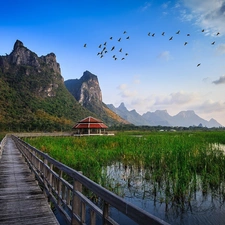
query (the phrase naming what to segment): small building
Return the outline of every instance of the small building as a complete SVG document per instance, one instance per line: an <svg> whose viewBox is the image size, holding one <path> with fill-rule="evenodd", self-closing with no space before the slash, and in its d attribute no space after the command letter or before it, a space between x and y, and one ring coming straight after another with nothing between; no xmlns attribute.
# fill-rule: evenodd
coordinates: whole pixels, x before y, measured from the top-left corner
<svg viewBox="0 0 225 225"><path fill-rule="evenodd" d="M76 130L75 134L82 135L98 135L105 134L108 127L100 120L93 117L89 116L80 121L75 125L72 128Z"/></svg>

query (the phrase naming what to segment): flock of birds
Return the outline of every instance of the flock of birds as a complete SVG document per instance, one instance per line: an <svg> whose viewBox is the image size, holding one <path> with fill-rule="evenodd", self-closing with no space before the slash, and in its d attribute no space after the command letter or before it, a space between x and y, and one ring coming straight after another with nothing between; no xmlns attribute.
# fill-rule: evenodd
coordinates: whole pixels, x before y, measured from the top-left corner
<svg viewBox="0 0 225 225"><path fill-rule="evenodd" d="M109 51L109 49L107 49L107 41L105 41L104 44L101 44L97 47L100 49L98 53L97 51L97 56L100 56L98 57L103 58L105 54L107 54ZM112 57L115 61L116 60L120 57L121 60L124 60L128 55L127 51L123 56L119 55L119 56L114 54ZM155 33L148 32L148 36L155 37ZM115 53L116 46L112 46L110 51L112 52L113 50ZM119 48L119 53L122 53L123 51L123 49L121 48ZM178 35L180 34L180 30L179 30L174 34ZM173 36L172 36L167 40L171 41L173 40ZM126 36L126 38L124 39L129 40L130 38L130 36ZM122 38L121 37L116 41L121 42ZM185 47L188 43L186 40L184 43L184 45ZM215 45L215 41L214 40L211 44L211 45ZM161 35L164 36L165 36L165 32L162 32ZM217 31L216 36L220 35L220 32L218 32ZM125 30L123 33L124 35L128 33ZM186 36L189 37L191 36L188 32ZM205 29L202 29L201 32L204 33L205 31ZM87 46L86 42L84 45L85 49ZM198 63L197 66L198 67L202 64L200 63ZM108 38L111 40L113 40L113 37Z"/></svg>
<svg viewBox="0 0 225 225"><path fill-rule="evenodd" d="M111 47L111 51L110 49L107 49L107 41L103 42L105 43L99 45L98 48L100 49L98 53L97 51L97 56L100 56L98 57L103 58L105 54L107 54L110 50L111 52L113 51L115 52L116 51L116 47L115 45ZM127 51L124 55L123 52L123 48L119 48L118 52L123 54L118 55L116 55L116 53L111 57L115 60L119 59L119 56L121 60L124 60L128 55ZM126 36L125 40L129 40L131 38L128 36ZM121 36L120 38L116 41L121 42L122 38ZM113 39L112 35L109 39L112 40L113 40ZM128 32L124 31L123 33L124 35ZM84 47L87 47L87 45L85 42Z"/></svg>

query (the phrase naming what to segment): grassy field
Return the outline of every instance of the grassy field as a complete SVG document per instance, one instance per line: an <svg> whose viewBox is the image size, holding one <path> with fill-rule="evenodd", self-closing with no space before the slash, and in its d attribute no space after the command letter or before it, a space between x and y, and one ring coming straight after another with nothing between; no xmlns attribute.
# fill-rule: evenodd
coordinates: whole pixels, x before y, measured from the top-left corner
<svg viewBox="0 0 225 225"><path fill-rule="evenodd" d="M127 132L119 133L114 136L67 137L48 137L26 138L24 140L42 151L47 153L57 160L79 171L82 171L84 175L97 182L104 185L107 178L102 176L102 168L117 162L121 162L125 165L140 165L147 171L145 175L146 179L151 180L152 189L151 191L154 196L166 203L175 203L183 206L191 200L196 191L201 191L203 195L210 193L225 199L225 155L219 144L225 144L225 132L215 132Z"/></svg>

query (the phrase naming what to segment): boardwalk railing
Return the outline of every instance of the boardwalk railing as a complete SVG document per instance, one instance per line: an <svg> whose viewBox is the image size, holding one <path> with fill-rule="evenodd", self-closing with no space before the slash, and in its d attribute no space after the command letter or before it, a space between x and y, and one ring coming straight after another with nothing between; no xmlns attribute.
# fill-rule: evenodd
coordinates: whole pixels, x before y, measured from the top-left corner
<svg viewBox="0 0 225 225"><path fill-rule="evenodd" d="M3 150L6 140L7 136L5 136L0 143L0 160L2 155Z"/></svg>
<svg viewBox="0 0 225 225"><path fill-rule="evenodd" d="M123 199L115 194L102 187L75 170L59 162L15 136L12 137L18 148L26 159L31 169L35 174L38 180L49 199L60 212L68 223L73 225L80 224L88 224L95 225L97 217L101 219L101 224L105 225L109 224L114 225L119 224L110 217L110 207L113 207L134 221L138 224L168 225L168 223L127 202ZM101 199L101 207L93 202L82 193L82 189L89 190ZM72 185L63 178L66 177L73 181Z"/></svg>

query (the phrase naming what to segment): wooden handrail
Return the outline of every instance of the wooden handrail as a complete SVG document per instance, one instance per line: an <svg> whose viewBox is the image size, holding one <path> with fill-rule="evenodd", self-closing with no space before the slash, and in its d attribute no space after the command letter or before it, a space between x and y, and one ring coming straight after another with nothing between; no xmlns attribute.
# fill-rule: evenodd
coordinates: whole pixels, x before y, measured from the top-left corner
<svg viewBox="0 0 225 225"><path fill-rule="evenodd" d="M31 169L35 174L49 199L61 213L69 224L75 225L78 224L87 224L86 217L86 212L87 206L90 210L90 225L96 225L96 215L99 215L102 219L102 224L110 224L114 225L118 223L111 218L109 212L109 208L113 207L131 219L138 224L169 225L166 222L126 201L122 198L113 193L94 182L79 172L55 160L47 154L44 153L25 142L12 134L12 137L18 148L26 159ZM82 193L82 187L85 187L99 197L103 203L103 209L100 208L84 195ZM73 181L73 185L67 182L63 177L64 174Z"/></svg>
<svg viewBox="0 0 225 225"><path fill-rule="evenodd" d="M6 141L7 135L1 140L0 145L0 158L1 158L4 146Z"/></svg>

